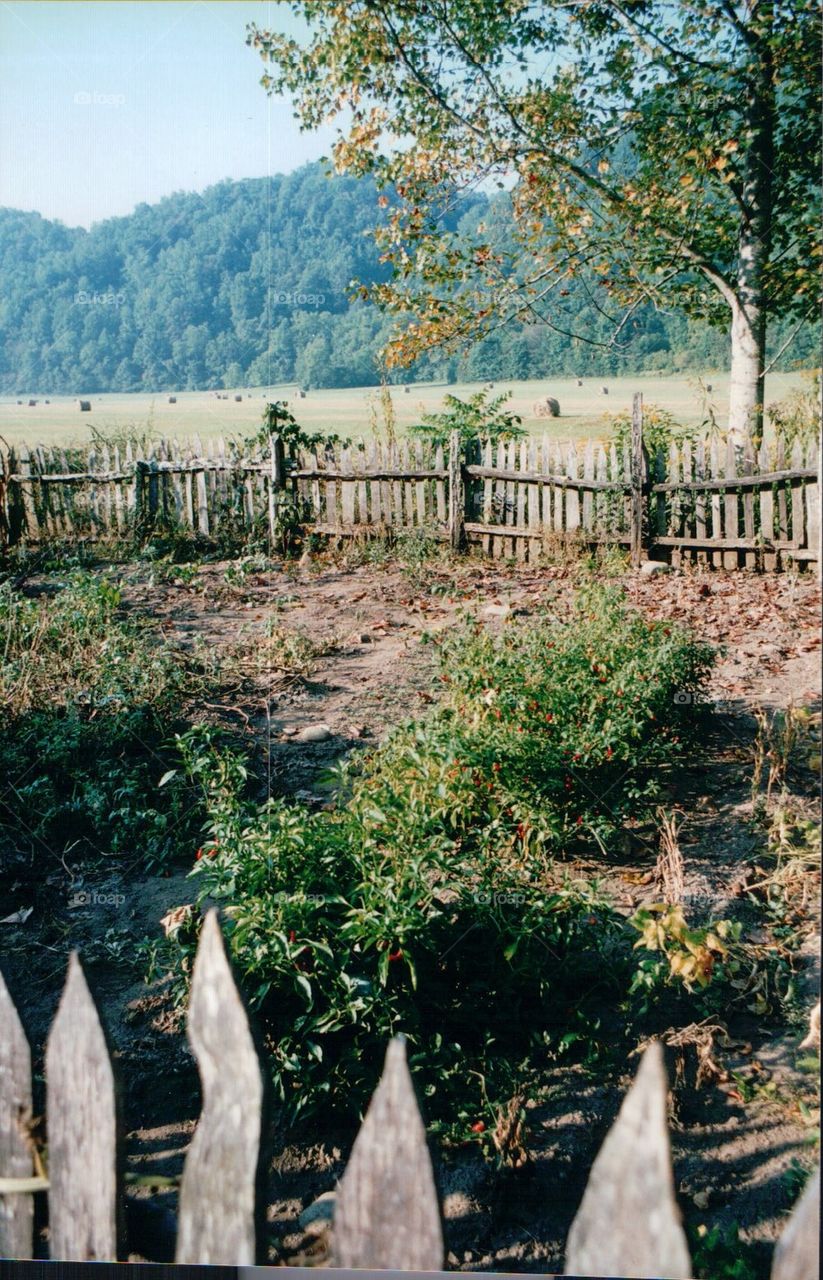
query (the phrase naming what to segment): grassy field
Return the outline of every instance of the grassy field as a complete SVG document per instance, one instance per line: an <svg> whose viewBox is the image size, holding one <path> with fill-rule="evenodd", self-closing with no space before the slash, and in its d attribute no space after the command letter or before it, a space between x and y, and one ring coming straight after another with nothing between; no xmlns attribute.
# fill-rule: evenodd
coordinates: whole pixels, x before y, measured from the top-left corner
<svg viewBox="0 0 823 1280"><path fill-rule="evenodd" d="M214 391L178 392L176 404L168 404L168 392L91 395L92 412L82 414L76 397L36 396L37 404L29 408L27 396L20 405L15 397L0 397L0 436L10 443L66 445L90 440L93 430L108 435L147 435L151 438L199 436L203 439L240 437L257 431L266 399L285 399L304 428L355 437L372 435L377 391L373 388L315 390L299 400L294 385L228 392L228 400L218 399ZM727 411L729 375L708 371L702 374L656 376L650 372L616 378L585 378L581 387L571 378L497 382L493 392L512 391L511 407L522 416L525 427L539 434L546 430L558 438L599 438L608 434L610 417L630 409L633 391L642 391L647 402L668 409L683 423L700 424L710 407L722 425ZM481 384L421 384L391 389L397 424L401 433L427 412L439 410L447 393L465 397ZM803 373L770 373L766 381L767 406L803 384ZM556 419L537 419L532 411L535 401L550 394L560 402L561 416Z"/></svg>

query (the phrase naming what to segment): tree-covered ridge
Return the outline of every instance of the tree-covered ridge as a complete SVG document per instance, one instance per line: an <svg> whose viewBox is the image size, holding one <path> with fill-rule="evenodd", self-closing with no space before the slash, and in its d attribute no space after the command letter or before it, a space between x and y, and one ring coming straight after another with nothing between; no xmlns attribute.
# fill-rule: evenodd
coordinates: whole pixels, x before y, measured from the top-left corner
<svg viewBox="0 0 823 1280"><path fill-rule="evenodd" d="M320 165L308 165L288 176L219 183L202 194L181 193L85 230L51 222L34 213L0 208L0 390L7 394L194 389L289 382L315 387L372 385L380 379L378 352L388 338L390 320L349 288L354 279L370 284L388 274L367 231L383 216L374 187L368 180L326 175ZM638 309L616 348L574 340L546 325L508 324L457 356L427 356L397 378L454 380L614 373L643 368L664 371L727 363L727 338L679 315L661 313L650 306ZM454 220L487 219L505 225L508 199L472 195L455 208ZM588 300L589 281L569 285L580 297L581 332L606 345L612 328ZM809 330L790 346L782 364L815 363L814 334ZM776 352L790 330L772 334Z"/></svg>

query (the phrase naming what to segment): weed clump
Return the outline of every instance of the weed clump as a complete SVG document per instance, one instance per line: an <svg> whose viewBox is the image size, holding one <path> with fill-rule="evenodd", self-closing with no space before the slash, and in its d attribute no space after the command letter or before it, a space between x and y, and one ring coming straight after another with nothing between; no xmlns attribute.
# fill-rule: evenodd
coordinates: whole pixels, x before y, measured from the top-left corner
<svg viewBox="0 0 823 1280"><path fill-rule="evenodd" d="M341 768L335 807L318 813L273 800L260 807L241 800L226 759L195 730L180 742L189 773L202 784L209 812L209 836L194 867L201 895L222 904L231 953L269 1030L273 1081L291 1115L330 1103L346 1112L366 1101L387 1036L403 1030L435 1123L452 1135L493 1098L509 1106L531 1073L562 1053L597 1055L617 1032L634 962L626 924L597 883L582 878L564 858L580 846L607 854L627 821L644 818L658 798L661 777L678 760L698 699L678 700L677 692L700 690L711 654L679 630L641 620L613 592L586 590L569 623L546 616L508 624L494 637L470 620L440 647L444 699L425 719L401 725L375 752ZM188 972L198 927L192 918L172 940L178 975Z"/></svg>

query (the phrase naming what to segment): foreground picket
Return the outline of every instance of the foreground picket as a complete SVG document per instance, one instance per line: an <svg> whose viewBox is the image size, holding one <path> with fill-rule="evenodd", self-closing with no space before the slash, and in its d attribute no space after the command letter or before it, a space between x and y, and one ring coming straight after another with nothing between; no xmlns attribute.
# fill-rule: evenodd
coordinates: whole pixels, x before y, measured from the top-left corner
<svg viewBox="0 0 823 1280"><path fill-rule="evenodd" d="M48 1183L37 1176L29 1132L31 1109L31 1057L16 1011L0 974L0 1258L31 1258L33 1249L33 1195L48 1186L51 1257L67 1260L115 1260L118 1256L117 1228L122 1207L114 1075L100 1020L78 957L74 953L46 1052L46 1107L49 1160ZM179 1204L176 1262L249 1265L262 1258L258 1224L262 1215L263 1075L248 1016L233 979L215 911L205 917L193 973L188 1016L188 1035L201 1077L204 1107L184 1165ZM666 1117L667 1086L660 1045L647 1048L634 1082L596 1160L567 1243L566 1274L687 1279L691 1265L674 1192ZM438 1271L444 1262L443 1228L434 1172L401 1036L390 1042L382 1075L338 1187L332 1236L333 1262L336 1267ZM796 1206L775 1252L772 1280L818 1280L819 1171Z"/></svg>

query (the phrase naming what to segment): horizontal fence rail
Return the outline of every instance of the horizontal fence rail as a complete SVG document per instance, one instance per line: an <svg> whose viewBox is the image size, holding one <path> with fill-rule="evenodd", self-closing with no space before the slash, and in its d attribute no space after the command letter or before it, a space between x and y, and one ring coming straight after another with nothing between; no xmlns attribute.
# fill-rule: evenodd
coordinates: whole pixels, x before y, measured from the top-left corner
<svg viewBox="0 0 823 1280"><path fill-rule="evenodd" d="M637 565L644 553L724 567L779 568L788 562L820 561L820 445L815 442L740 450L717 436L685 441L649 457L643 434L642 405L636 396L631 439L625 444L563 442L544 437L462 445L454 434L445 448L420 441L378 442L287 452L276 437L246 453L224 441L160 442L150 447L98 445L85 452L25 447L0 452L0 546L54 540L103 540L160 526L212 539L258 531L276 539L286 521L307 533L336 538L425 534L459 547L470 543L492 556L532 560L558 544L625 545Z"/></svg>
<svg viewBox="0 0 823 1280"><path fill-rule="evenodd" d="M98 1012L75 953L46 1048L47 1171L31 1137L31 1054L15 1007L0 974L0 1257L25 1260L34 1254L33 1195L47 1191L50 1258L75 1261L114 1261L126 1251L120 1228L123 1218L122 1164L114 1072ZM263 1065L259 1059L250 1021L232 976L216 912L211 909L203 920L189 995L188 1037L201 1077L203 1109L185 1160L178 1204L176 1262L238 1266L265 1260L263 1184ZM687 1280L693 1270L675 1196L667 1121L667 1084L660 1043L645 1049L634 1081L594 1163L566 1244L565 1275L660 1277ZM440 1272L445 1254L443 1222L434 1167L401 1036L390 1041L381 1077L335 1193L330 1236L332 1266ZM819 1169L790 1216L774 1255L772 1280L818 1280Z"/></svg>

